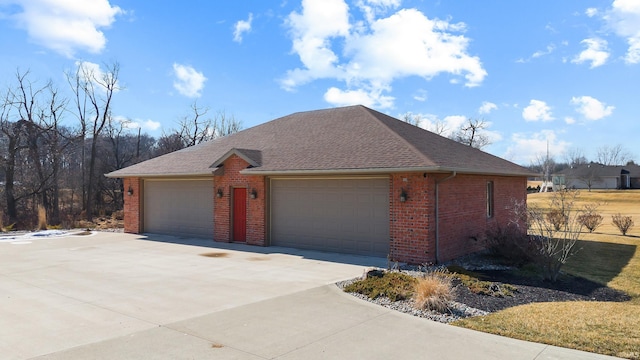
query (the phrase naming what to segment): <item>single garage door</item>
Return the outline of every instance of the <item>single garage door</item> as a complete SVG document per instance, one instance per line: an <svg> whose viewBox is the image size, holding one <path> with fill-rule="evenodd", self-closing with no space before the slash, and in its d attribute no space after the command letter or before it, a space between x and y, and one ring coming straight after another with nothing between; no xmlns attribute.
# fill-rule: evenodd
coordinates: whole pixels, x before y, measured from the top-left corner
<svg viewBox="0 0 640 360"><path fill-rule="evenodd" d="M144 215L143 226L145 232L165 234L188 237L194 237L213 238L213 204L214 200L212 180L145 180L144 185L144 204L143 211Z"/></svg>
<svg viewBox="0 0 640 360"><path fill-rule="evenodd" d="M375 256L386 256L389 252L389 178L369 178L365 179L271 179L271 245Z"/></svg>

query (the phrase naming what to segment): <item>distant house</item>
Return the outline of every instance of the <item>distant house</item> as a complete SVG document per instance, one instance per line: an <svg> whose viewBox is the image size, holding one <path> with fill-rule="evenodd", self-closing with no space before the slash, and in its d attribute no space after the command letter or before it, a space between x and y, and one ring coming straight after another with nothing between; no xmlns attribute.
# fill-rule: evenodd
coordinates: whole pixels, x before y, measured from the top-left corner
<svg viewBox="0 0 640 360"><path fill-rule="evenodd" d="M565 169L553 175L553 181L554 191L558 188L587 189L640 189L640 166L634 164L630 164L625 166L609 166L596 163L591 163Z"/></svg>
<svg viewBox="0 0 640 360"><path fill-rule="evenodd" d="M530 171L518 165L427 131L363 106L347 107L296 113L227 136L152 159L111 173L106 176L124 179L125 203L125 232L137 233L144 232L203 237L222 242L240 242L261 246L280 246L386 257L415 264L444 261L481 249L484 245L479 239L491 226L504 225L511 219L512 200L526 201L526 184Z"/></svg>

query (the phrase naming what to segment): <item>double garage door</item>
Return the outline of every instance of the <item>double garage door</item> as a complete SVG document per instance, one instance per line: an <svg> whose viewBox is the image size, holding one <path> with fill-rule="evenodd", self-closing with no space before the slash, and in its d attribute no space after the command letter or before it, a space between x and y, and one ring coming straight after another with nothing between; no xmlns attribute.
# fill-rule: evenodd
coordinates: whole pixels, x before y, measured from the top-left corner
<svg viewBox="0 0 640 360"><path fill-rule="evenodd" d="M389 178L317 179L282 179L270 179L269 223L271 245L297 248L385 257L389 252ZM143 225L145 232L166 234L187 237L213 238L214 189L213 180L146 180L144 184Z"/></svg>
<svg viewBox="0 0 640 360"><path fill-rule="evenodd" d="M389 249L389 178L345 179L283 179L271 179L271 215L270 224L272 245L336 252L378 256L387 256Z"/></svg>
<svg viewBox="0 0 640 360"><path fill-rule="evenodd" d="M214 197L212 180L145 180L144 185L143 224L145 232L166 234L187 237L213 238L213 209Z"/></svg>

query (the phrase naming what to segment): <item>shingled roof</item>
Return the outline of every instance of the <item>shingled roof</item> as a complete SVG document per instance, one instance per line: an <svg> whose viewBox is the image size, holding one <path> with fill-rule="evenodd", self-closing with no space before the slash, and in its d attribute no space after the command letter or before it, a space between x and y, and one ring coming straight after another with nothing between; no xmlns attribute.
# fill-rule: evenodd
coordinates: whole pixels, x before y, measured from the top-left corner
<svg viewBox="0 0 640 360"><path fill-rule="evenodd" d="M430 132L363 106L359 105L346 107L295 113L230 135L158 157L109 173L107 177L209 176L230 156L234 154L243 158L251 165L241 173L260 175L293 174L382 173L405 171L438 172L450 172L520 176L532 175L527 169L505 160Z"/></svg>
<svg viewBox="0 0 640 360"><path fill-rule="evenodd" d="M616 165L614 166L600 164L591 162L592 163L580 165L580 166L563 169L564 170L558 172L558 174L577 178L590 177L618 177L622 174L627 174L631 177L640 177L640 166L634 164L630 164L623 166Z"/></svg>

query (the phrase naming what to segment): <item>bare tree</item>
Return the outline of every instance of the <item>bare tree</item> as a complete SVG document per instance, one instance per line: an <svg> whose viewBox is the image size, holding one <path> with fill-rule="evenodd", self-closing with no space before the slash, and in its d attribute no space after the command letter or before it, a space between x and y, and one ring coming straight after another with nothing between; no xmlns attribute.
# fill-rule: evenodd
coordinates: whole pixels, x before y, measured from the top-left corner
<svg viewBox="0 0 640 360"><path fill-rule="evenodd" d="M591 192L593 186L597 183L602 181L601 177L598 174L597 168L601 166L597 164L590 164L586 170L580 172L580 174L576 176L576 180L577 180L583 183L587 186L589 192Z"/></svg>
<svg viewBox="0 0 640 360"><path fill-rule="evenodd" d="M0 164L4 173L4 193L9 223L12 224L18 222L17 203L18 199L15 193L15 184L16 166L20 150L26 147L22 143L21 128L21 124L10 121L10 115L13 108L13 96L7 91L0 103L0 130L2 137L0 156Z"/></svg>
<svg viewBox="0 0 640 360"><path fill-rule="evenodd" d="M183 117L179 122L179 132L185 147L189 147L211 139L215 137L214 120L205 116L209 111L208 107L199 107L196 101L191 106L192 113Z"/></svg>
<svg viewBox="0 0 640 360"><path fill-rule="evenodd" d="M588 161L585 155L583 150L579 148L570 148L565 154L565 160L569 166L573 168L582 165L588 164Z"/></svg>
<svg viewBox="0 0 640 360"><path fill-rule="evenodd" d="M184 145L181 137L179 133L174 132L169 134L163 133L163 135L158 138L154 152L154 156L160 156L172 152L183 149Z"/></svg>
<svg viewBox="0 0 640 360"><path fill-rule="evenodd" d="M417 115L410 112L406 112L402 117L402 121L403 121L412 125L416 126L420 126L422 120L420 115Z"/></svg>
<svg viewBox="0 0 640 360"><path fill-rule="evenodd" d="M196 145L203 142L232 134L241 130L242 124L233 115L229 116L223 111L219 111L213 118L206 116L210 109L207 107L201 107L195 101L191 106L191 113L181 118L178 123L178 129L169 134L164 134L159 141L159 153L165 153Z"/></svg>
<svg viewBox="0 0 640 360"><path fill-rule="evenodd" d="M96 72L93 68L81 63L77 68L74 74L68 74L67 77L75 96L77 115L81 125L81 137L85 140L90 136L89 168L84 167L88 172L86 181L87 185L83 208L86 212L86 218L90 221L94 213L93 205L96 194L95 190L96 178L96 161L98 140L111 116L111 107L114 94L120 90L118 82L119 70L119 63L107 64L104 72Z"/></svg>
<svg viewBox="0 0 640 360"><path fill-rule="evenodd" d="M580 220L580 215L584 214L584 210L578 208L579 192L575 190L562 190L554 193L546 209L535 205L528 205L524 202L515 202L513 207L514 217L513 224L522 224L522 220L526 219L529 237L524 249L541 269L544 278L553 282L557 280L561 268L578 250L576 245L581 236L583 224Z"/></svg>
<svg viewBox="0 0 640 360"><path fill-rule="evenodd" d="M481 149L492 143L489 138L482 130L484 130L488 127L488 123L482 119L475 119L469 118L466 123L461 126L459 130L452 135L452 139L456 141L475 148Z"/></svg>
<svg viewBox="0 0 640 360"><path fill-rule="evenodd" d="M422 128L439 135L444 136L449 130L446 123L438 119L432 121L423 119L421 115L408 112L401 117L401 120L405 122Z"/></svg>
<svg viewBox="0 0 640 360"><path fill-rule="evenodd" d="M609 166L624 165L631 160L631 156L629 152L620 144L613 146L606 145L597 149L596 155L597 159L597 162L603 165Z"/></svg>

